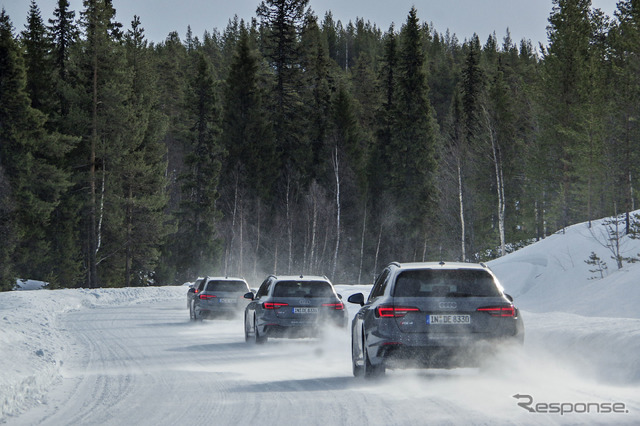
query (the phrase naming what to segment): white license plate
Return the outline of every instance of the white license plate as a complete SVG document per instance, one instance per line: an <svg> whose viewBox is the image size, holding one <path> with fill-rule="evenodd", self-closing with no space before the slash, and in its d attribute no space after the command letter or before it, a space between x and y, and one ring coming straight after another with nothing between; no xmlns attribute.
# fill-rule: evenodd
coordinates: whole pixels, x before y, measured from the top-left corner
<svg viewBox="0 0 640 426"><path fill-rule="evenodd" d="M456 315L448 314L446 315L427 315L426 319L426 323L430 325L449 325L470 324L470 315Z"/></svg>
<svg viewBox="0 0 640 426"><path fill-rule="evenodd" d="M236 303L236 299L226 298L220 298L219 301L219 303L225 303L229 304L232 303Z"/></svg>
<svg viewBox="0 0 640 426"><path fill-rule="evenodd" d="M314 307L294 307L293 309L293 313L296 314L312 314L317 313L319 312L318 308Z"/></svg>

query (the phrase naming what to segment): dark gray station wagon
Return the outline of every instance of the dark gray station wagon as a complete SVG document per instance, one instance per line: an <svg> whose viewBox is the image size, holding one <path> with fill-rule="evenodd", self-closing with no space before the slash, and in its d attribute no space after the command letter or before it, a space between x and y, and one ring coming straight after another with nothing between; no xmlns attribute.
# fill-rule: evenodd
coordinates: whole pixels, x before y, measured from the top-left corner
<svg viewBox="0 0 640 426"><path fill-rule="evenodd" d="M244 324L245 341L250 342L263 343L270 337L283 337L288 338L317 336L327 324L342 327L347 327L347 313L341 300L341 296L336 293L334 287L326 277L314 276L275 276L271 275L262 283L255 296L251 293L246 293L245 298L252 300L245 309Z"/></svg>
<svg viewBox="0 0 640 426"><path fill-rule="evenodd" d="M193 321L222 316L232 317L241 315L247 303L243 296L250 290L246 281L242 278L222 277L207 277L197 281L193 288L189 289L191 299L189 308L190 310L190 319Z"/></svg>
<svg viewBox="0 0 640 426"><path fill-rule="evenodd" d="M476 366L487 356L491 356L496 346L509 342L522 343L524 338L524 328L522 319L510 296L506 294L493 273L483 264L433 262L435 263L390 263L377 279L367 300L359 293L350 296L348 301L362 306L352 321L352 357L353 375L358 376L372 377L384 374L386 368L420 367L433 368L444 368Z"/></svg>

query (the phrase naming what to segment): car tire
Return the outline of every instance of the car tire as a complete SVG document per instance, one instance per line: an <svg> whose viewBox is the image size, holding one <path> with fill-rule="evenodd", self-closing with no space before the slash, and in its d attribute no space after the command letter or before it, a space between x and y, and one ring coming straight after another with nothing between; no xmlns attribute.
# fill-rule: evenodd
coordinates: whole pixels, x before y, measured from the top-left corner
<svg viewBox="0 0 640 426"><path fill-rule="evenodd" d="M258 344L263 344L267 342L267 336L261 336L258 331L257 324L254 318L254 333L255 343Z"/></svg>
<svg viewBox="0 0 640 426"><path fill-rule="evenodd" d="M190 313L190 321L194 322L195 321L196 321L195 311L194 309L193 302L192 302L189 307Z"/></svg>
<svg viewBox="0 0 640 426"><path fill-rule="evenodd" d="M245 342L250 343L255 343L254 336L250 335L246 314L245 313L243 326L244 330Z"/></svg>
<svg viewBox="0 0 640 426"><path fill-rule="evenodd" d="M193 304L193 315L194 321L204 322L203 321L203 316L202 314L198 315L198 313L195 307L195 301Z"/></svg>
<svg viewBox="0 0 640 426"><path fill-rule="evenodd" d="M369 358L366 342L364 342L363 347L363 360L364 358L363 374L365 379L374 379L385 375L386 369L384 364L376 365L372 364Z"/></svg>
<svg viewBox="0 0 640 426"><path fill-rule="evenodd" d="M352 333L352 368L353 376L356 377L360 377L362 376L364 371L364 367L362 366L357 365L357 356L358 358L357 350L355 342L355 333Z"/></svg>

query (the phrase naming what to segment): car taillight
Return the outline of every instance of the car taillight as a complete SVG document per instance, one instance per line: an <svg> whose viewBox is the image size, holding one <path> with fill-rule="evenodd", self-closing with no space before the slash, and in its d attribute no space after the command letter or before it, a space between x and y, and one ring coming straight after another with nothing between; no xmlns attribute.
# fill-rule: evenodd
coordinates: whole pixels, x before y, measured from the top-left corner
<svg viewBox="0 0 640 426"><path fill-rule="evenodd" d="M375 313L376 317L385 318L389 318L393 317L398 318L404 317L407 313L412 312L419 312L419 309L414 307L391 306L389 305L381 305L376 308Z"/></svg>
<svg viewBox="0 0 640 426"><path fill-rule="evenodd" d="M276 309L287 306L289 305L287 303L269 302L264 302L262 305L264 309Z"/></svg>
<svg viewBox="0 0 640 426"><path fill-rule="evenodd" d="M476 310L479 312L485 312L492 316L497 317L515 317L515 307L511 305L512 306L503 306L483 307Z"/></svg>
<svg viewBox="0 0 640 426"><path fill-rule="evenodd" d="M343 310L344 308L344 307L343 303L326 303L322 304L323 307L327 307L336 310Z"/></svg>
<svg viewBox="0 0 640 426"><path fill-rule="evenodd" d="M203 299L203 300L215 298L218 296L205 294L201 294L197 297L199 297L199 299Z"/></svg>

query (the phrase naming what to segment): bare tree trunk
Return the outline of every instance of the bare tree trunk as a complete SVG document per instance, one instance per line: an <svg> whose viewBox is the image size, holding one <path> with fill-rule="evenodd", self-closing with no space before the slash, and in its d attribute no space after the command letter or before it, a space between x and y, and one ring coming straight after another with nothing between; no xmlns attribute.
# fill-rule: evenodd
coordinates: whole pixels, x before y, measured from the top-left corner
<svg viewBox="0 0 640 426"><path fill-rule="evenodd" d="M534 211L536 231L536 241L540 241L541 237L541 232L539 220L539 213L538 200L534 201Z"/></svg>
<svg viewBox="0 0 640 426"><path fill-rule="evenodd" d="M235 173L234 203L233 206L232 215L231 234L231 238L229 242L225 262L224 271L224 275L227 276L232 266L232 260L234 256L235 233L235 229L236 219L238 207L238 197L239 173L236 168Z"/></svg>
<svg viewBox="0 0 640 426"><path fill-rule="evenodd" d="M292 265L292 220L291 216L290 195L290 186L291 180L290 176L287 176L286 197L286 216L287 228L288 250L288 258L287 273L291 275Z"/></svg>
<svg viewBox="0 0 640 426"><path fill-rule="evenodd" d="M493 136L491 136L493 150L494 162L496 177L496 182L498 197L498 224L501 248L500 251L500 256L504 256L506 252L505 223L505 198L504 187L503 172L500 152L496 144Z"/></svg>
<svg viewBox="0 0 640 426"><path fill-rule="evenodd" d="M97 238L96 257L101 247L101 241L102 233L101 233L104 215L105 194L106 190L106 160L104 160L101 180L101 186L100 203L98 219L97 232ZM97 264L101 263L98 260L96 263Z"/></svg>
<svg viewBox="0 0 640 426"><path fill-rule="evenodd" d="M374 275L376 274L378 261L382 235L383 227L381 223L379 233L377 240L376 250L374 260Z"/></svg>
<svg viewBox="0 0 640 426"><path fill-rule="evenodd" d="M243 241L244 209L243 201L241 198L240 202L240 206L239 213L240 211L239 224L240 229L239 232L239 258L238 273L240 276L244 276L244 260L243 256L244 240Z"/></svg>
<svg viewBox="0 0 640 426"><path fill-rule="evenodd" d="M259 256L259 252L261 233L261 205L259 197L257 201L258 202L257 209L257 231L255 249L254 255L253 270L253 277L257 277L257 263Z"/></svg>
<svg viewBox="0 0 640 426"><path fill-rule="evenodd" d="M425 234L423 248L422 253L422 257L421 261L424 262L426 261L426 257L428 246L428 238L426 234L425 232Z"/></svg>
<svg viewBox="0 0 640 426"><path fill-rule="evenodd" d="M337 145L334 150L334 154L332 160L334 172L336 183L336 208L337 206L336 215L336 241L333 259L332 274L332 279L335 280L340 242L340 226L341 214L340 191L339 159L338 150Z"/></svg>
<svg viewBox="0 0 640 426"><path fill-rule="evenodd" d="M315 273L315 267L314 262L316 254L315 246L316 246L317 231L318 213L318 204L319 190L317 182L314 181L311 186L311 198L312 206L311 241L310 246L309 265L309 269L310 273Z"/></svg>
<svg viewBox="0 0 640 426"><path fill-rule="evenodd" d="M461 229L461 261L464 262L466 261L466 249L465 236L466 232L465 225L464 202L463 193L462 178L462 174L461 161L458 155L457 162L458 188L459 206L459 210Z"/></svg>
<svg viewBox="0 0 640 426"><path fill-rule="evenodd" d="M129 185L128 192L128 200L126 210L126 218L127 230L126 247L125 254L126 252L125 267L125 287L130 287L131 283L131 274L132 252L131 246L132 234L132 228L133 214L132 210L133 197L131 185Z"/></svg>
<svg viewBox="0 0 640 426"><path fill-rule="evenodd" d="M485 108L484 110L486 125L489 133L492 152L492 159L494 164L496 180L496 187L498 198L498 224L500 243L500 256L504 256L506 251L505 230L505 198L503 176L502 162L500 150L495 136L495 132L488 113Z"/></svg>
<svg viewBox="0 0 640 426"><path fill-rule="evenodd" d="M366 200L364 204L363 221L361 239L360 255L359 270L358 279L357 283L360 284L361 282L361 278L363 265L364 251L364 245L366 228L367 212L367 205Z"/></svg>
<svg viewBox="0 0 640 426"><path fill-rule="evenodd" d="M277 275L278 265L278 244L276 241L274 257L274 261L273 274L276 275Z"/></svg>
<svg viewBox="0 0 640 426"><path fill-rule="evenodd" d="M322 250L321 255L317 262L317 268L320 269L324 269L326 266L326 262L325 262L328 244L330 236L328 218L324 221L326 222L326 226L324 234L324 238Z"/></svg>

